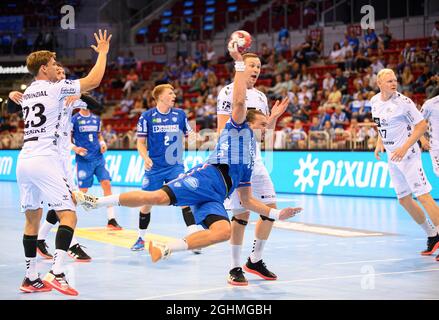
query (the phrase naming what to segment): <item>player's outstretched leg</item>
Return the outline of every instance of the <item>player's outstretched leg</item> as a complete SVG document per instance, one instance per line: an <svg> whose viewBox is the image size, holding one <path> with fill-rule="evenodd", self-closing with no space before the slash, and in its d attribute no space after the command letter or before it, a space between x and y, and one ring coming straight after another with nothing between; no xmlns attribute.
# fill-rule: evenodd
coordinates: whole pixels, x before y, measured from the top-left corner
<svg viewBox="0 0 439 320"><path fill-rule="evenodd" d="M167 244L161 244L150 242L149 247L149 251L152 262L156 262L162 259L168 258L172 252L175 252L189 250L206 247L213 244L226 241L230 239L231 230L230 229L230 222L221 216L220 219L210 224L209 229L197 232L190 235L183 239L172 241ZM213 214L209 217L218 217Z"/></svg>
<svg viewBox="0 0 439 320"><path fill-rule="evenodd" d="M107 216L108 220L107 224L107 228L111 230L122 230L122 227L120 226L116 220L116 217L114 212L114 208L113 206L109 206L105 209L107 209ZM100 182L103 190L104 196L108 196L112 195L111 186L110 180L104 180Z"/></svg>

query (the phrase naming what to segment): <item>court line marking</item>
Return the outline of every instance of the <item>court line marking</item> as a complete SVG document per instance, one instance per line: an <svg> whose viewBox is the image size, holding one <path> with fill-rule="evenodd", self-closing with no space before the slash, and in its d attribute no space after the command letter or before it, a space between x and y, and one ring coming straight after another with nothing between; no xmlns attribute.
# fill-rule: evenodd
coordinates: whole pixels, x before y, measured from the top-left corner
<svg viewBox="0 0 439 320"><path fill-rule="evenodd" d="M415 257L417 258L393 258L389 259L371 260L355 261L343 262L339 262L322 264L326 266L335 265L344 265L353 264L364 263L381 262L394 261L398 261L414 259L419 259L419 257Z"/></svg>
<svg viewBox="0 0 439 320"><path fill-rule="evenodd" d="M262 284L250 284L247 286L239 288L230 285L208 289L187 291L174 293L171 294L159 295L141 298L135 300L146 300L159 299L169 297L173 297L181 295L192 294L198 294L210 292L223 290L238 289L243 289L259 287L263 285L266 286L272 286L282 284L308 282L330 280L346 279L355 278L360 278L366 276L363 274L356 274L354 275L340 276L330 277L312 278L304 279L288 280L284 281L280 280L274 281L267 281ZM434 268L432 269L421 269L404 271L394 272L379 273L375 273L374 276L381 276L403 274L415 273L430 272L439 271L439 268Z"/></svg>

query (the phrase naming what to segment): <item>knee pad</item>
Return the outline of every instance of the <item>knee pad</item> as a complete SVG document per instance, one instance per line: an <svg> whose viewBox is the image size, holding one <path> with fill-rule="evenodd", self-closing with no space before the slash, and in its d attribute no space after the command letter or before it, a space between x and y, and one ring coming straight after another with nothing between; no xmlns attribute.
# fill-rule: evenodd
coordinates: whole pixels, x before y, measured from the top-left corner
<svg viewBox="0 0 439 320"><path fill-rule="evenodd" d="M248 221L243 220L239 219L237 219L234 215L231 220L234 221L235 221L239 224L245 226L248 224Z"/></svg>
<svg viewBox="0 0 439 320"><path fill-rule="evenodd" d="M275 220L262 215L260 215L261 220L265 221L269 221L274 222Z"/></svg>

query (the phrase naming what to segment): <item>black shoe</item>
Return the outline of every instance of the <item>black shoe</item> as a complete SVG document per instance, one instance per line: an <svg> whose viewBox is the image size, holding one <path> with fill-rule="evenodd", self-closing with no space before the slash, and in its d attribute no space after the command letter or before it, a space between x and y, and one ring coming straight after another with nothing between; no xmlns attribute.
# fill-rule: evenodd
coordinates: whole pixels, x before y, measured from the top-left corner
<svg viewBox="0 0 439 320"><path fill-rule="evenodd" d="M36 280L32 281L29 278L25 277L21 286L20 285L20 290L26 293L41 292L47 292L52 290L51 287L46 286L43 282L39 277Z"/></svg>
<svg viewBox="0 0 439 320"><path fill-rule="evenodd" d="M236 286L244 286L248 285L248 282L244 275L244 273L241 267L236 267L232 269L229 272L228 280L227 280L229 284Z"/></svg>
<svg viewBox="0 0 439 320"><path fill-rule="evenodd" d="M255 263L252 263L250 258L248 258L247 262L244 266L244 270L247 272L254 274L266 280L277 280L277 276L272 272L268 270L265 264L262 259Z"/></svg>
<svg viewBox="0 0 439 320"><path fill-rule="evenodd" d="M108 229L113 230L122 230L122 228L117 222L115 219L116 218L111 218L113 219L108 220L107 227Z"/></svg>
<svg viewBox="0 0 439 320"><path fill-rule="evenodd" d="M82 262L89 262L91 259L91 257L86 254L82 248L82 246L77 243L77 244L73 246L68 249L68 255L74 259L75 261Z"/></svg>
<svg viewBox="0 0 439 320"><path fill-rule="evenodd" d="M435 235L437 236L432 237L428 237L427 244L427 249L421 252L421 255L432 255L438 248L439 250L439 234Z"/></svg>
<svg viewBox="0 0 439 320"><path fill-rule="evenodd" d="M42 240L37 240L37 253L45 259L52 259L53 257L48 251L48 246L45 241L44 239Z"/></svg>

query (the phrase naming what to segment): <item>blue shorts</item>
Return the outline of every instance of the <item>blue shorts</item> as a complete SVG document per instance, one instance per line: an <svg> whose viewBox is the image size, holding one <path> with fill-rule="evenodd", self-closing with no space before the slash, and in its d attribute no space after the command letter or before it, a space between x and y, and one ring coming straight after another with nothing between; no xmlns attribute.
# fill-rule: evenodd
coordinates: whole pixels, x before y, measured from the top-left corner
<svg viewBox="0 0 439 320"><path fill-rule="evenodd" d="M218 169L211 165L203 164L195 167L182 176L165 185L172 191L171 203L176 206L191 206L196 223L206 228L204 221L208 215L215 215L223 217L229 222L228 215L223 204L227 194L227 190L223 177Z"/></svg>
<svg viewBox="0 0 439 320"><path fill-rule="evenodd" d="M90 161L83 161L76 159L77 171L78 184L79 188L90 188L93 184L93 179L95 175L99 182L106 180L112 181L109 173L105 166L105 161L104 157L100 157L102 158L96 160Z"/></svg>
<svg viewBox="0 0 439 320"><path fill-rule="evenodd" d="M142 191L154 191L160 189L164 184L169 182L177 178L180 174L184 174L184 165L176 165L175 166L165 167L167 168L154 169L154 165L150 171L145 171L142 183Z"/></svg>

